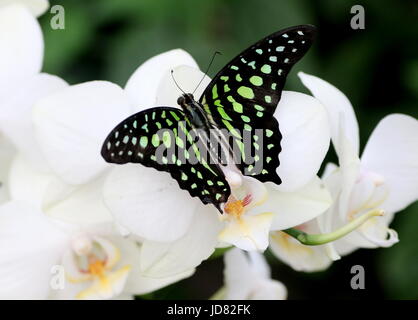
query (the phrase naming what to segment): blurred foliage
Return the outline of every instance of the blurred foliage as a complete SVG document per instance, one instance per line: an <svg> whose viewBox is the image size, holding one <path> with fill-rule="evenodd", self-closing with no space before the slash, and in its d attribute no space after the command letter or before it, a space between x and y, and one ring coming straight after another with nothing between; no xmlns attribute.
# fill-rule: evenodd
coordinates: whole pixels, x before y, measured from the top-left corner
<svg viewBox="0 0 418 320"><path fill-rule="evenodd" d="M45 36L45 56L44 71L59 75L72 84L102 78L124 86L131 73L147 59L159 53L175 48L183 48L193 55L203 69L214 51L221 51L223 55L217 57L210 74L213 75L234 56L254 42L274 31L293 25L311 23L319 28L318 39L308 54L294 69L286 85L287 89L308 92L300 83L296 75L299 70L314 74L332 83L343 91L352 101L360 123L362 147L380 119L390 113L399 112L418 117L418 2L414 0L361 1L357 0L188 0L50 0L51 5L59 4L65 7L66 30L52 30L49 25L52 14L46 13L41 19ZM418 204L397 215L393 225L399 231L401 242L390 249L360 250L338 262L325 272L310 274L298 273L272 258L273 275L288 286L290 298L418 298ZM222 259L214 259L201 266L194 277L147 296L153 298L208 298L222 283ZM366 270L366 291L352 291L349 285L350 267L355 264L362 264ZM366 30L351 30L350 25L350 8L356 4L364 5L366 15Z"/></svg>
<svg viewBox="0 0 418 320"><path fill-rule="evenodd" d="M418 238L417 230L418 222L418 203L412 206L401 213L402 217L397 225L396 229L400 235L401 241L395 246L379 252L377 263L380 277L382 283L387 290L388 297L394 299L414 299L418 300Z"/></svg>

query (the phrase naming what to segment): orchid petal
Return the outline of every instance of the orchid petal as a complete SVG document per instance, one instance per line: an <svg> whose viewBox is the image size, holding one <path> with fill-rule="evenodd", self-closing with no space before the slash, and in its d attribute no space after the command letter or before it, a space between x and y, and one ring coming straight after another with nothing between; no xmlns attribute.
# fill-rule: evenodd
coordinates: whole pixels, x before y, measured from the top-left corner
<svg viewBox="0 0 418 320"><path fill-rule="evenodd" d="M49 171L48 166L36 140L34 130L31 113L35 103L40 99L50 94L67 86L66 82L58 77L47 74L39 74L27 78L25 82L14 90L12 94L8 95L1 103L2 111L0 114L0 123L2 130L10 139L27 160L31 162L34 167L45 172Z"/></svg>
<svg viewBox="0 0 418 320"><path fill-rule="evenodd" d="M182 90L187 93L193 93L195 99L198 100L205 89L210 83L211 79L196 67L185 65L182 66L179 66L173 69L173 73L171 76L171 72L167 71L160 83L158 90L157 105L168 106L177 106L177 99L182 93L173 80L173 76ZM197 86L201 80L202 81L198 88Z"/></svg>
<svg viewBox="0 0 418 320"><path fill-rule="evenodd" d="M66 188L65 184L54 175L35 170L21 155L17 155L11 165L9 177L9 189L11 200L23 201L29 203L38 208L41 209L44 203L47 205L55 200L53 194L56 194L58 190L62 190L62 188Z"/></svg>
<svg viewBox="0 0 418 320"><path fill-rule="evenodd" d="M113 221L112 215L108 208L104 204L102 191L104 183L105 175L81 186L75 187L61 185L61 188L57 188L57 184L49 184L47 191L47 196L43 203L43 208L46 214L58 220L73 224L85 226L105 224Z"/></svg>
<svg viewBox="0 0 418 320"><path fill-rule="evenodd" d="M0 135L0 181L2 182L0 185L0 204L2 204L10 199L10 183L9 174L12 163L16 153L15 149L8 139L1 134Z"/></svg>
<svg viewBox="0 0 418 320"><path fill-rule="evenodd" d="M332 202L331 196L320 179L316 177L305 186L294 192L281 192L276 190L276 186L271 183L267 183L267 187L269 194L268 200L257 209L260 212L274 212L274 219L272 223L271 230L282 230L296 226L313 219L326 211L330 206Z"/></svg>
<svg viewBox="0 0 418 320"><path fill-rule="evenodd" d="M164 76L177 66L185 65L199 69L195 61L186 51L179 49L174 49L158 55L151 58L142 64L131 76L126 85L125 90L135 104L137 112L155 106L157 101L157 96L160 96L158 89L161 82Z"/></svg>
<svg viewBox="0 0 418 320"><path fill-rule="evenodd" d="M394 213L402 210L412 203L418 200L418 121L409 116L398 114L393 114L382 119L373 132L366 146L362 156L362 165L365 170L374 172L380 174L384 177L385 183L389 188L389 198L383 203L382 208L389 213Z"/></svg>
<svg viewBox="0 0 418 320"><path fill-rule="evenodd" d="M287 295L287 291L283 284L278 281L270 279L270 271L264 257L259 252L250 252L247 256L245 252L235 248L228 251L224 256L225 266L224 273L226 292L225 300L241 300L245 299L260 300L277 300L285 299Z"/></svg>
<svg viewBox="0 0 418 320"><path fill-rule="evenodd" d="M120 250L121 259L120 262L121 265L130 265L132 268L127 282L123 291L125 293L129 293L133 295L140 295L152 292L173 283L179 281L192 275L194 271L193 269L172 276L155 278L145 277L140 270L140 262L141 258L140 253L140 245L131 239L125 239L118 237L111 240Z"/></svg>
<svg viewBox="0 0 418 320"><path fill-rule="evenodd" d="M167 243L159 242L145 241L142 246L141 251L141 271L146 276L155 278L170 276L186 272L196 267L213 253L217 242L217 238L221 225L213 208L200 206L202 207L195 215L189 229L183 237L176 241Z"/></svg>
<svg viewBox="0 0 418 320"><path fill-rule="evenodd" d="M40 100L35 107L34 114L35 131L38 141L51 168L65 181L70 184L82 184L97 176L108 165L100 155L102 145L109 132L121 121L131 114L132 107L123 90L116 85L103 81L93 81L69 87Z"/></svg>
<svg viewBox="0 0 418 320"><path fill-rule="evenodd" d="M59 263L60 256L67 245L69 240L66 234L59 229L39 211L23 203L17 202L8 202L0 207L0 223L1 227L0 236L0 259L1 263L0 272L0 297L3 299L44 299L49 295L50 287L50 282L52 275L51 268Z"/></svg>
<svg viewBox="0 0 418 320"><path fill-rule="evenodd" d="M260 213L256 215L248 215L244 214L237 218L234 217L227 221L225 227L219 235L219 241L232 244L241 249L250 251L253 250L264 251L268 246L268 235L274 215L270 212L263 213Z"/></svg>
<svg viewBox="0 0 418 320"><path fill-rule="evenodd" d="M155 241L173 241L182 237L189 228L194 215L197 208L201 205L199 200L190 196L187 191L181 190L177 183L168 173L158 171L152 168L148 168L143 166L129 164L119 167L113 169L109 175L104 187L104 199L106 204L112 213L116 221L123 227L134 234L145 239Z"/></svg>
<svg viewBox="0 0 418 320"><path fill-rule="evenodd" d="M293 191L305 185L314 178L320 167L329 147L329 127L326 112L323 106L315 99L307 95L295 92L284 91L280 102L276 110L275 115L280 125L280 130L283 136L281 144L282 150L279 155L280 165L277 170L278 175L282 180L282 184L278 186L278 190L285 191Z"/></svg>
<svg viewBox="0 0 418 320"><path fill-rule="evenodd" d="M250 293L256 281L252 269L245 252L242 251L237 248L229 249L224 255L225 268L224 269L224 280L227 291L226 299L245 299Z"/></svg>
<svg viewBox="0 0 418 320"><path fill-rule="evenodd" d="M0 47L2 48L0 52L0 96L6 95L11 84L15 84L37 73L41 70L43 55L43 39L41 30L39 24L26 7L18 4L14 4L0 7Z"/></svg>
<svg viewBox="0 0 418 320"><path fill-rule="evenodd" d="M0 0L0 9L5 6L7 6L13 4L17 4L25 6L35 17L39 17L40 16L48 10L49 4L48 0Z"/></svg>
<svg viewBox="0 0 418 320"><path fill-rule="evenodd" d="M318 99L322 103L326 109L328 114L331 130L331 137L338 155L340 152L338 143L339 135L339 119L341 114L343 114L345 123L345 130L344 134L350 142L353 148L354 152L359 153L359 130L357 120L352 106L349 100L342 92L332 85L325 81L317 77L300 72L299 71L298 75L305 86L310 90L314 97Z"/></svg>

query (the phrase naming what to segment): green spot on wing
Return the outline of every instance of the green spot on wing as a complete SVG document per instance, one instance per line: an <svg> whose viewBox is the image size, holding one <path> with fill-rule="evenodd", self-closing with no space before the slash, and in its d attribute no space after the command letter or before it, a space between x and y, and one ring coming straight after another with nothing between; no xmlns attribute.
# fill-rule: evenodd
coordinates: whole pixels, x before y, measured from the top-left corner
<svg viewBox="0 0 418 320"><path fill-rule="evenodd" d="M214 100L218 98L217 85L214 85L212 91L212 95Z"/></svg>
<svg viewBox="0 0 418 320"><path fill-rule="evenodd" d="M140 139L140 144L142 148L146 148L148 143L148 137L146 136L142 136Z"/></svg>
<svg viewBox="0 0 418 320"><path fill-rule="evenodd" d="M263 83L263 79L259 76L254 75L254 76L251 77L250 80L251 83L256 86L261 86Z"/></svg>
<svg viewBox="0 0 418 320"><path fill-rule="evenodd" d="M251 120L248 116L242 115L241 114L241 118L244 122L249 123Z"/></svg>
<svg viewBox="0 0 418 320"><path fill-rule="evenodd" d="M158 147L160 142L160 140L157 134L154 134L152 137L152 141L151 139L152 144L154 147Z"/></svg>
<svg viewBox="0 0 418 320"><path fill-rule="evenodd" d="M271 72L271 66L267 64L265 64L261 67L261 71L266 74L272 73Z"/></svg>
<svg viewBox="0 0 418 320"><path fill-rule="evenodd" d="M181 120L180 119L176 113L172 111L170 111L170 113L175 120L177 121Z"/></svg>
<svg viewBox="0 0 418 320"><path fill-rule="evenodd" d="M226 127L231 133L232 134L236 137L240 139L242 138L241 136L231 124L231 123L230 122L224 119L222 120Z"/></svg>
<svg viewBox="0 0 418 320"><path fill-rule="evenodd" d="M166 148L170 148L171 146L172 141L170 133L168 131L164 131L163 136L163 142L166 147Z"/></svg>
<svg viewBox="0 0 418 320"><path fill-rule="evenodd" d="M239 95L240 95L245 98L249 99L253 99L255 95L254 94L253 90L251 88L244 86L240 86L237 91Z"/></svg>
<svg viewBox="0 0 418 320"><path fill-rule="evenodd" d="M217 109L222 118L229 121L233 121L232 120L225 111L223 107L218 107Z"/></svg>

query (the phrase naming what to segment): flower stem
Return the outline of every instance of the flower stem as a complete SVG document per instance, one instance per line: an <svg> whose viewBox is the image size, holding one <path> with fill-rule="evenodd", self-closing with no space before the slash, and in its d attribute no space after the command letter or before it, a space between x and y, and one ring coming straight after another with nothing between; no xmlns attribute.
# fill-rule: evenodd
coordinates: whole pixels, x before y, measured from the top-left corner
<svg viewBox="0 0 418 320"><path fill-rule="evenodd" d="M338 229L332 232L324 234L308 234L302 231L292 228L287 229L282 231L296 239L301 243L305 245L320 245L328 243L339 239L358 228L365 222L371 218L377 216L381 216L384 214L383 210L377 209L376 210L372 210L354 219L345 225Z"/></svg>

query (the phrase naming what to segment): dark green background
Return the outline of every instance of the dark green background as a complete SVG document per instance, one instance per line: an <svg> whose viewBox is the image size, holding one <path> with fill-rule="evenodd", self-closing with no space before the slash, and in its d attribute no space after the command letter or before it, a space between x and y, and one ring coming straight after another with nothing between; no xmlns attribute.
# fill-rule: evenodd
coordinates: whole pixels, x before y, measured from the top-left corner
<svg viewBox="0 0 418 320"><path fill-rule="evenodd" d="M410 0L397 1L305 0L175 0L70 0L50 1L51 5L60 4L65 7L65 30L52 30L48 24L52 16L48 11L41 19L46 45L44 71L59 75L72 84L97 79L109 80L123 86L133 71L149 57L174 48L184 48L195 58L202 68L206 66L213 52L217 50L222 52L223 56L218 56L212 68L211 76L243 49L270 33L289 26L310 23L319 27L318 39L309 53L290 75L286 88L306 92L296 77L296 71L302 70L316 75L330 82L342 90L353 103L360 125L362 147L380 119L387 114L399 112L418 117L418 1ZM270 257L274 277L288 286L289 298L299 299L314 298L348 298L353 299L376 298L418 299L418 204L397 215L392 227L398 230L401 241L390 249L360 250L338 262L325 272L309 274L298 273ZM222 259L215 259L201 265L194 277L152 294L146 298L207 298L222 284ZM356 4L364 5L367 24L365 30L351 30L350 25L350 7ZM366 272L366 290L351 290L350 285L350 268L356 264L364 265ZM328 159L335 160L333 154Z"/></svg>

